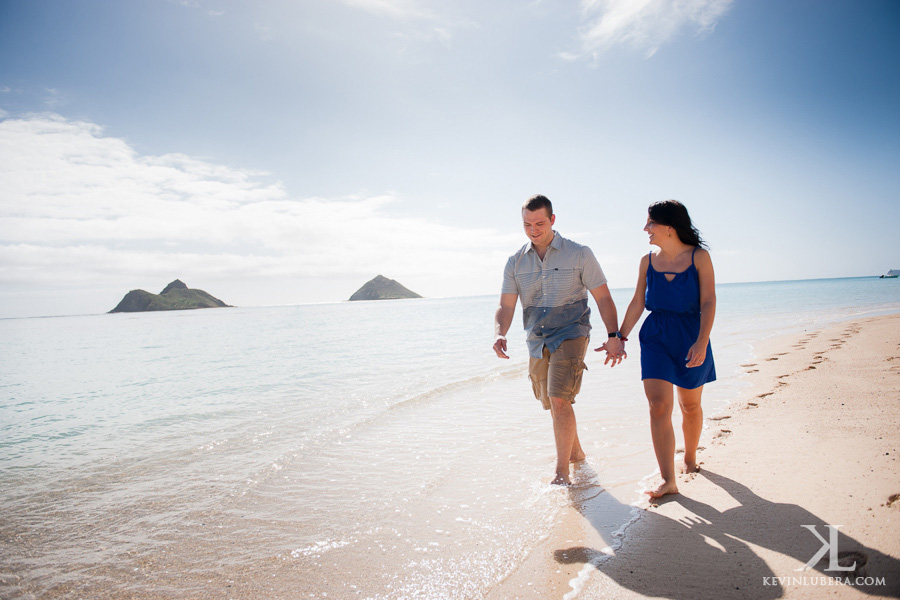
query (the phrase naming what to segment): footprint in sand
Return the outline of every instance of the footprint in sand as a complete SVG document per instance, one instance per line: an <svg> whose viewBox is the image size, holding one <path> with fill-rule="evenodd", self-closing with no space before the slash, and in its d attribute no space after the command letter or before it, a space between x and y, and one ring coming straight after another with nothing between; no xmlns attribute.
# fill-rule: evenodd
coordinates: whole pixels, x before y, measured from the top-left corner
<svg viewBox="0 0 900 600"><path fill-rule="evenodd" d="M732 417L729 415L721 415L723 416L710 417L709 420L712 421L719 421L729 419Z"/></svg>
<svg viewBox="0 0 900 600"><path fill-rule="evenodd" d="M714 438L723 438L728 436L732 433L731 430L726 429L722 428L724 429L719 429L717 433L714 436Z"/></svg>
<svg viewBox="0 0 900 600"><path fill-rule="evenodd" d="M773 394L775 392L767 392L769 393L764 393L757 396L757 398L763 398Z"/></svg>
<svg viewBox="0 0 900 600"><path fill-rule="evenodd" d="M755 363L750 363L752 364L747 364L739 365L743 368L747 368L757 366Z"/></svg>
<svg viewBox="0 0 900 600"><path fill-rule="evenodd" d="M751 369L753 370L748 370L748 373L752 373L759 372L759 370L757 369Z"/></svg>
<svg viewBox="0 0 900 600"><path fill-rule="evenodd" d="M812 365L811 365L809 366L808 366L806 370L812 370L816 369L816 367Z"/></svg>
<svg viewBox="0 0 900 600"><path fill-rule="evenodd" d="M885 506L890 507L891 507L900 500L900 494L894 494L889 497Z"/></svg>
<svg viewBox="0 0 900 600"><path fill-rule="evenodd" d="M585 547L572 547L572 548L557 550L554 553L554 560L563 564L583 564L590 563L600 558L609 556L596 550Z"/></svg>
<svg viewBox="0 0 900 600"><path fill-rule="evenodd" d="M778 360L778 357L771 357L765 360L769 361L773 361Z"/></svg>
<svg viewBox="0 0 900 600"><path fill-rule="evenodd" d="M758 407L758 404L754 402L748 402L747 407L750 408L754 408Z"/></svg>

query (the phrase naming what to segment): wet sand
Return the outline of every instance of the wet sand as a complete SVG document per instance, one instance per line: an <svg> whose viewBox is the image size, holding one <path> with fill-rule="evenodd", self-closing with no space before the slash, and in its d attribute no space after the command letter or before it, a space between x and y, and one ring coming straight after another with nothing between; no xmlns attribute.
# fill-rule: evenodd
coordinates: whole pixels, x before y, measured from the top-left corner
<svg viewBox="0 0 900 600"><path fill-rule="evenodd" d="M487 593L489 600L565 598L669 598L673 599L770 598L841 598L900 597L900 314L851 321L768 340L755 348L756 359L742 365L752 386L720 413L706 415L707 426L701 439L701 473L679 476L680 494L668 496L652 506L647 500L631 508L624 490L603 490L600 483L577 485L567 491L571 500L548 539L525 560L521 567ZM636 510L636 519L622 531L611 533L604 521L627 510Z"/></svg>

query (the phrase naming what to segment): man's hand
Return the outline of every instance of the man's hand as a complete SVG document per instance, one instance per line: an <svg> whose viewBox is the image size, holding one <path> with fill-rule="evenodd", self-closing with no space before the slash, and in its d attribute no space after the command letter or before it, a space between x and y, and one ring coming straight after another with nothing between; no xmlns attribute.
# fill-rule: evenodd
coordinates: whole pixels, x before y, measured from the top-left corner
<svg viewBox="0 0 900 600"><path fill-rule="evenodd" d="M514 316L518 295L514 293L501 293L500 302L495 315L495 324L494 328L495 338L493 349L499 358L507 359L510 357L506 354L507 348L507 341L505 335L508 332Z"/></svg>
<svg viewBox="0 0 900 600"><path fill-rule="evenodd" d="M600 347L595 349L597 352L606 350L607 355L603 365L610 363L612 368L628 357L624 349L624 342L618 338L610 338L607 342Z"/></svg>
<svg viewBox="0 0 900 600"><path fill-rule="evenodd" d="M493 346L493 349L499 358L508 359L510 357L506 354L507 348L507 339L503 336L498 336Z"/></svg>

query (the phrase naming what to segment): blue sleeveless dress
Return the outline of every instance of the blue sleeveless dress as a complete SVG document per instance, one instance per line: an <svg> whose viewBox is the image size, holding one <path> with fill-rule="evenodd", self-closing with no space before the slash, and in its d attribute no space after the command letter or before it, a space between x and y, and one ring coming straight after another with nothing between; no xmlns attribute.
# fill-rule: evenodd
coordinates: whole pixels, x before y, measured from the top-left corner
<svg viewBox="0 0 900 600"><path fill-rule="evenodd" d="M696 342L700 328L700 303L699 276L695 266L693 252L691 265L684 271L676 274L672 282L665 278L666 273L657 271L652 267L652 252L646 275L645 307L650 311L639 332L641 356L642 379L662 379L684 389L694 389L716 379L715 369L711 345L708 345L705 360L701 366L690 368L686 367L686 357L689 349Z"/></svg>

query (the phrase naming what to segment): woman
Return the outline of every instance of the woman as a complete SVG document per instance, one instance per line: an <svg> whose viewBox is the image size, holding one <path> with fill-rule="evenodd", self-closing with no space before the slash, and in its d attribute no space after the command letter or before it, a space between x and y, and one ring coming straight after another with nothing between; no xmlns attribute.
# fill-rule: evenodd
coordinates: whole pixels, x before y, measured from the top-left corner
<svg viewBox="0 0 900 600"><path fill-rule="evenodd" d="M636 290L622 323L621 333L626 339L646 308L651 311L640 330L642 380L650 408L652 440L663 483L647 494L655 498L678 492L675 477L675 436L672 423L673 385L676 390L683 418L682 424L685 446L683 472L699 471L696 454L703 423L701 396L703 385L716 379L713 357L709 342L716 306L713 265L696 228L692 224L687 209L674 199L650 205L645 230L649 235L649 242L659 248L642 258Z"/></svg>

